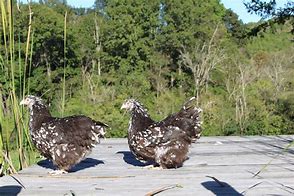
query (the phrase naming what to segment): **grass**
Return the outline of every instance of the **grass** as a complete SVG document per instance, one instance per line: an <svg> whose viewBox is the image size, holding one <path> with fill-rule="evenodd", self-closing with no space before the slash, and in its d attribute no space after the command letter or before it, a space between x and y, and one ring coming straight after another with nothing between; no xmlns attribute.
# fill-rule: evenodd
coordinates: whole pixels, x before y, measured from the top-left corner
<svg viewBox="0 0 294 196"><path fill-rule="evenodd" d="M29 84L27 74L30 75L32 56L32 49L33 44L31 24L32 20L32 12L29 4L29 19L27 36L24 59L21 58L20 41L15 42L16 38L20 35L16 35L14 27L14 13L13 2L9 0L8 1L0 0L1 20L1 24L2 30L1 34L4 44L2 52L0 54L0 59L1 79L6 82L0 86L0 162L1 170L0 176L3 175L14 173L24 168L40 159L39 155L34 149L29 138L28 127L28 119L27 110L25 110L19 105L20 99L26 95L29 91Z"/></svg>

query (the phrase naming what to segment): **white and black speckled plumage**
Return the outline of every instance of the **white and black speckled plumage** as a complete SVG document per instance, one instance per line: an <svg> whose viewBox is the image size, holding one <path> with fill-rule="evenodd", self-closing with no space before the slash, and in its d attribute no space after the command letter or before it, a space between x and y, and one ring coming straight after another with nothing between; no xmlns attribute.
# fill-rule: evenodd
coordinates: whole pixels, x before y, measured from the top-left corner
<svg viewBox="0 0 294 196"><path fill-rule="evenodd" d="M29 107L30 113L29 127L32 140L34 144L41 154L52 161L60 170L67 171L73 166L81 161L99 141L99 138L104 136L107 125L101 122L95 121L88 117L82 115L60 118L52 117L47 106L40 98L29 95L20 103Z"/></svg>
<svg viewBox="0 0 294 196"><path fill-rule="evenodd" d="M183 106L179 112L171 115L159 122L153 121L148 114L146 109L137 101L133 99L126 100L122 105L122 109L126 109L131 112L131 118L129 123L128 136L128 141L131 152L140 160L149 161L154 161L162 167L165 168L174 168L181 167L186 159L189 147L191 143L196 141L201 136L201 126L200 117L201 109L190 105L195 98L193 97Z"/></svg>

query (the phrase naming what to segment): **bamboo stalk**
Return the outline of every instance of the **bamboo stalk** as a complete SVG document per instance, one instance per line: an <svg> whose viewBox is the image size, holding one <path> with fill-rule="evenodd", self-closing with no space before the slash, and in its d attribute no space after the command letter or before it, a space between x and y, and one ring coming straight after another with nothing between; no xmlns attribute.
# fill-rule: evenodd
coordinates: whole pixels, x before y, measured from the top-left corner
<svg viewBox="0 0 294 196"><path fill-rule="evenodd" d="M23 93L22 97L26 96L25 95L26 83L26 76L28 61L29 53L30 43L31 31L32 17L33 13L31 9L30 3L28 4L29 12L29 18L28 29L26 45L25 54L25 60L23 82Z"/></svg>
<svg viewBox="0 0 294 196"><path fill-rule="evenodd" d="M31 32L31 25L32 19L31 17L32 13L29 6L30 15L28 31L25 54L25 62L23 66L21 56L20 34L18 34L18 48L16 52L15 47L15 40L13 2L10 0L6 1L0 0L0 4L2 28L4 46L5 50L3 51L4 55L0 56L1 71L5 73L4 76L7 82L8 86L7 94L3 94L2 85L0 91L0 121L1 125L0 130L0 154L3 155L4 165L8 165L8 168L4 166L4 173L8 173L10 172L15 173L18 169L22 169L28 165L26 153L27 141L28 141L30 148L28 149L31 153L32 149L33 149L27 132L27 119L23 120L23 112L20 107L18 97L24 96L25 92L27 92L27 80L26 76L27 72L27 68L30 56L30 67L31 65L31 55L29 54L30 44ZM10 137L14 131L17 137L15 141L16 145L16 150L10 143ZM21 84L20 89L16 89L16 81ZM10 158L17 154L18 159L16 161ZM13 120L12 127L7 123ZM18 68L16 67L18 62ZM16 74L18 71L20 74ZM18 52L18 55L15 53Z"/></svg>
<svg viewBox="0 0 294 196"><path fill-rule="evenodd" d="M65 81L66 69L66 35L67 31L66 33L67 19L67 12L65 12L64 21L64 70L63 81L62 96L62 101L61 114L62 118L64 116L65 100L65 92L66 88L65 84L66 85Z"/></svg>

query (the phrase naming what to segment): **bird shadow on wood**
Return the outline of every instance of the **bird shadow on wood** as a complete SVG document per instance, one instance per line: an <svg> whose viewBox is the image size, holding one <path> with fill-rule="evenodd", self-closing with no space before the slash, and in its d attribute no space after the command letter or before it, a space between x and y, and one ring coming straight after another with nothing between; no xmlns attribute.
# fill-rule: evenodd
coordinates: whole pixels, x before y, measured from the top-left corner
<svg viewBox="0 0 294 196"><path fill-rule="evenodd" d="M0 195L14 196L19 195L17 194L21 191L22 187L17 185L10 185L8 186L0 186Z"/></svg>
<svg viewBox="0 0 294 196"><path fill-rule="evenodd" d="M130 151L119 151L115 153L118 154L123 154L123 160L127 163L134 166L144 167L145 166L153 164L150 162L145 163L141 162L138 160L136 158Z"/></svg>
<svg viewBox="0 0 294 196"><path fill-rule="evenodd" d="M100 164L104 164L104 162L100 160L98 160L91 158L87 158L85 159L70 169L69 172L76 172L87 168L94 167ZM45 159L47 160L42 160L37 163L40 166L46 168L52 169L56 169L56 166L54 166L51 160Z"/></svg>
<svg viewBox="0 0 294 196"><path fill-rule="evenodd" d="M223 196L227 195L234 196L242 196L242 194L240 193L231 186L228 183L219 181L220 182L212 181L206 181L201 183L206 189L211 191L214 195L219 196Z"/></svg>

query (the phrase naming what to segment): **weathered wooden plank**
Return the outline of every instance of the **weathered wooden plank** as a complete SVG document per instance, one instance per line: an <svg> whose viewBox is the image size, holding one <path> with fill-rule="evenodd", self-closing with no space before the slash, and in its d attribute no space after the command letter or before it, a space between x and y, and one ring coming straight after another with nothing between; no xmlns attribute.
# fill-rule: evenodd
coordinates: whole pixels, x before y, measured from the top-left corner
<svg viewBox="0 0 294 196"><path fill-rule="evenodd" d="M51 176L46 173L52 169L52 164L47 161L42 161L38 164L25 169L14 175L15 179L9 176L0 178L0 195L14 195L18 193L22 195L122 195L143 195L162 187L174 187L159 194L166 195L240 195L241 193L245 195L294 195L294 149L292 147L285 151L285 148L290 142L294 140L294 136L250 136L242 137L234 136L232 137L202 137L197 143L193 145L190 151L190 159L185 162L184 167L176 169L164 170L152 170L141 167L144 165L136 160L129 151L126 139L109 139L101 141L101 144L96 147L91 155L74 169L72 173L60 176ZM265 164L269 165L258 176L253 177L254 174L262 169ZM221 184L212 179L211 176L222 182ZM16 178L22 185L15 181Z"/></svg>

